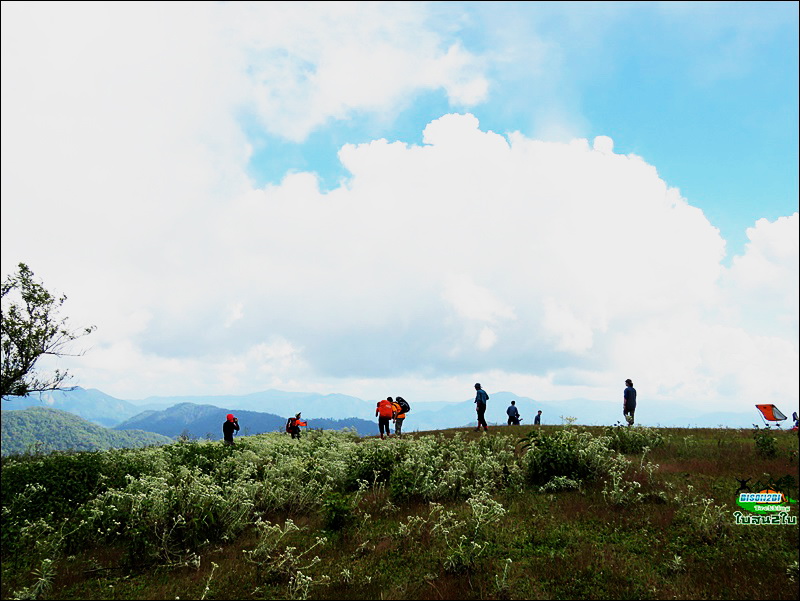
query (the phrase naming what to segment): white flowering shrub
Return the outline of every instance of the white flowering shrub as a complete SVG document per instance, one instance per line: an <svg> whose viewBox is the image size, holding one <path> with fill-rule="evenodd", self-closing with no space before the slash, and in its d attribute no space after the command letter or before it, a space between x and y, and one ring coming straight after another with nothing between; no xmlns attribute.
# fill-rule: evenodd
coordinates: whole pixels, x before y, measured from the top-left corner
<svg viewBox="0 0 800 601"><path fill-rule="evenodd" d="M501 520L505 513L504 507L498 502L493 500L485 490L466 500L472 512L471 518L465 522L456 520L449 520L447 515L435 506L434 507L446 519L438 519L433 529L442 533L448 550L444 560L444 566L445 570L456 573L473 569L481 556L489 545L489 537L492 527Z"/></svg>
<svg viewBox="0 0 800 601"><path fill-rule="evenodd" d="M249 497L254 491L236 481L226 489L215 483L212 477L196 468L182 467L174 474L146 476L139 478L129 477L127 486L102 493L85 507L85 528L95 537L126 544L130 557L154 559L171 562L208 541L225 540L236 534L248 523L253 504Z"/></svg>
<svg viewBox="0 0 800 601"><path fill-rule="evenodd" d="M628 505L647 501L661 503L668 503L668 496L663 487L656 486L656 480L654 476L660 465L645 460L651 448L645 446L642 450L642 455L638 462L629 460L620 454L610 460L609 467L606 476L602 493L606 502L615 505ZM644 489L639 481L632 478L626 478L626 472L630 472L639 477L646 485Z"/></svg>
<svg viewBox="0 0 800 601"><path fill-rule="evenodd" d="M285 599L306 599L313 584L324 584L330 580L326 575L316 581L308 574L320 561L318 556L310 556L313 550L328 543L326 537L316 537L314 543L302 549L291 544L294 534L302 531L292 520L286 520L283 526L258 520L255 524L258 535L258 541L253 551L244 551L245 559L256 566L259 581L266 585L277 583L286 585Z"/></svg>
<svg viewBox="0 0 800 601"><path fill-rule="evenodd" d="M14 593L13 599L39 599L42 595L46 594L50 591L55 573L54 561L48 558L42 560L39 566L33 570L32 574L35 580L32 586L24 588Z"/></svg>
<svg viewBox="0 0 800 601"><path fill-rule="evenodd" d="M575 490L580 488L580 482L564 476L555 476L548 481L545 485L539 487L539 492L548 493L571 490Z"/></svg>
<svg viewBox="0 0 800 601"><path fill-rule="evenodd" d="M527 440L527 453L519 454L514 436L486 436L474 441L461 434L449 437L440 434L388 439L359 439L355 432L312 431L299 442L279 432L239 438L232 447L217 441L184 440L162 447L38 459L43 464L21 464L9 471L20 492L3 507L3 522L15 536L3 551L22 543L33 545L33 537L19 537L22 528L38 530L52 548L77 550L99 540L125 549L132 560L173 565L184 563L206 545L231 540L244 529L276 515L316 515L330 531L352 526L357 531L367 527L377 507L414 501L436 502L467 501L472 518L445 520L437 504L423 523L407 522L400 529L422 529L439 540L450 571L468 570L483 553L489 536L483 525L495 523L503 512L486 491L518 490L531 483L549 492L579 487L582 482L612 472L618 455L609 447L607 437L593 437L571 426L551 436L531 435ZM288 594L302 597L308 590L307 579L296 577ZM83 479L67 487L50 482L60 474ZM41 515L35 499L61 512ZM608 494L620 494L626 485L620 480ZM46 558L47 552L35 553L37 563Z"/></svg>
<svg viewBox="0 0 800 601"><path fill-rule="evenodd" d="M515 440L510 437L488 437L480 439L478 443L466 441L462 435L458 434L450 439L439 436L426 436L412 440L404 439L399 443L406 446L399 462L395 467L390 478L390 488L392 499L398 501L416 500L435 501L453 500L467 498L487 488L521 487L524 481L521 467L514 453Z"/></svg>
<svg viewBox="0 0 800 601"><path fill-rule="evenodd" d="M727 505L720 505L714 500L696 492L694 486L689 483L683 491L668 487L673 493L670 501L678 507L675 514L674 525L679 529L685 529L687 539L704 544L715 543L721 539L727 538L731 531L732 520Z"/></svg>
<svg viewBox="0 0 800 601"><path fill-rule="evenodd" d="M609 447L609 438L604 436L594 437L588 432L571 427L566 427L551 434L544 434L539 430L534 430L524 440L523 448L528 449L525 458L525 469L528 483L538 486L546 486L553 478L564 478L577 483L594 480L608 472L614 464L617 453Z"/></svg>
<svg viewBox="0 0 800 601"><path fill-rule="evenodd" d="M641 502L644 496L640 491L641 485L638 481L625 479L625 472L628 466L627 462L621 457L612 459L610 464L602 493L605 499L609 504L618 505L627 505Z"/></svg>
<svg viewBox="0 0 800 601"><path fill-rule="evenodd" d="M608 439L608 446L614 450L626 454L635 454L642 453L645 448L654 449L664 444L664 437L657 429L639 426L628 427L618 424L614 426L605 427L604 434Z"/></svg>
<svg viewBox="0 0 800 601"><path fill-rule="evenodd" d="M488 548L495 534L495 529L506 514L506 510L501 503L495 501L487 491L483 490L468 498L464 505L449 510L439 502L430 502L427 515L413 515L400 522L395 534L404 546L428 553L432 548L441 550L437 556L442 558L442 568L447 572L458 573L474 569L480 558Z"/></svg>
<svg viewBox="0 0 800 601"><path fill-rule="evenodd" d="M800 575L800 562L797 560L793 560L795 561L786 568L786 575L789 582L794 583L798 581L798 575Z"/></svg>
<svg viewBox="0 0 800 601"><path fill-rule="evenodd" d="M367 481L373 484L384 482L388 482L395 465L400 457L404 447L393 443L402 441L398 440L385 441L378 439L371 439L359 444L350 445L344 449L345 472L342 484L345 489L351 491L358 489L359 481Z"/></svg>

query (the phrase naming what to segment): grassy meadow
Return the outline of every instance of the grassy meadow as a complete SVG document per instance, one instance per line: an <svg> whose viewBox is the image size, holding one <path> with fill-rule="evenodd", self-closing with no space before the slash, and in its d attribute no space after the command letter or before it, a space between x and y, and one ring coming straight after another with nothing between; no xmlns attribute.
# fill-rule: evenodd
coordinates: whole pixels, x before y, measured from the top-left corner
<svg viewBox="0 0 800 601"><path fill-rule="evenodd" d="M2 459L2 599L798 599L798 525L744 525L735 523L737 491L744 485L756 493L769 482L797 500L798 433L763 429L652 429L635 426L584 427L567 424L562 426L501 426L481 434L468 429L406 434L402 438L360 439L352 432L310 431L300 441L275 433L238 438L232 448L215 441L181 441L164 447L9 457Z"/></svg>

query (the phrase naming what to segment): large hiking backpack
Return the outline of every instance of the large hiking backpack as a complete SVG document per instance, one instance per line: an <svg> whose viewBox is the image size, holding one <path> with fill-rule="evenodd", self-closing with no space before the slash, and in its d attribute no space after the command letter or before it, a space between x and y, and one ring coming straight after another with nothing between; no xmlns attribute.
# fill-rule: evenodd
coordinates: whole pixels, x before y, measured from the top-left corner
<svg viewBox="0 0 800 601"><path fill-rule="evenodd" d="M285 429L287 433L291 433L296 424L297 419L293 417L289 417L287 421Z"/></svg>
<svg viewBox="0 0 800 601"><path fill-rule="evenodd" d="M395 401L401 408L400 414L408 413L411 409L407 401L406 401L401 397L396 397Z"/></svg>

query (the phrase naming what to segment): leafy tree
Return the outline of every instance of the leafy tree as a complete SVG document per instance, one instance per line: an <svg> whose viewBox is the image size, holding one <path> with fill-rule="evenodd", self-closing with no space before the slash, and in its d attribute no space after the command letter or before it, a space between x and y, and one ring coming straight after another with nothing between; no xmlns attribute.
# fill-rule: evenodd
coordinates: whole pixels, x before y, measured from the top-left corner
<svg viewBox="0 0 800 601"><path fill-rule="evenodd" d="M67 326L67 318L60 319L58 313L67 296L55 297L38 282L34 281L33 273L24 263L20 263L18 273L11 275L2 284L2 320L0 327L2 350L2 365L0 377L0 396L4 399L9 396L24 396L31 393L63 388L62 384L72 376L66 371L57 370L49 376L38 374L34 369L36 362L42 355L73 356L66 351L71 342L92 332L95 325L72 331Z"/></svg>

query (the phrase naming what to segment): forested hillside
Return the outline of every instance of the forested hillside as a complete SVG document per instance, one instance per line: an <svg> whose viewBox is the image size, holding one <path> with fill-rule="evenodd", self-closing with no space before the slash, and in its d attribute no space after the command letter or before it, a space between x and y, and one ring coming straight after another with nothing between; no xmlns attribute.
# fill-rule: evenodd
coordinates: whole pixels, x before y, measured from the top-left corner
<svg viewBox="0 0 800 601"><path fill-rule="evenodd" d="M23 410L2 410L2 456L27 452L72 451L88 451L138 447L162 444L173 442L170 438L156 433L137 430L115 431L90 422L76 415L56 409L40 407L33 407Z"/></svg>

